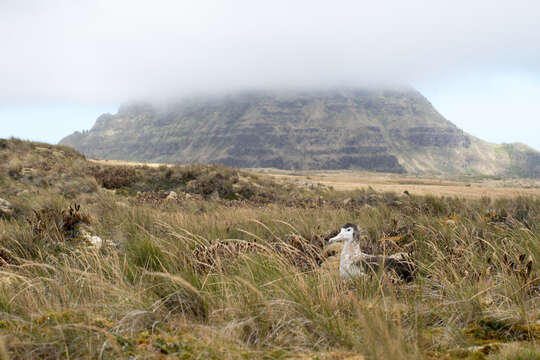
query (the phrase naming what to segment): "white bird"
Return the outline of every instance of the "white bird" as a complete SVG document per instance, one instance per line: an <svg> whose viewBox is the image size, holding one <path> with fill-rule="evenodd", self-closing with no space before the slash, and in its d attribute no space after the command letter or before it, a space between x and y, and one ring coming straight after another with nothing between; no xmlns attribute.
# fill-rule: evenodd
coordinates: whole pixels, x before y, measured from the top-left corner
<svg viewBox="0 0 540 360"><path fill-rule="evenodd" d="M412 280L413 275L415 270L415 266L412 262L393 256L370 255L362 252L360 244L361 237L359 228L356 224L347 223L341 229L339 234L329 240L329 244L337 242L345 242L341 252L339 269L341 277L347 279L365 276L370 271L376 271L382 266L383 269L390 269L396 272L399 276L408 281Z"/></svg>

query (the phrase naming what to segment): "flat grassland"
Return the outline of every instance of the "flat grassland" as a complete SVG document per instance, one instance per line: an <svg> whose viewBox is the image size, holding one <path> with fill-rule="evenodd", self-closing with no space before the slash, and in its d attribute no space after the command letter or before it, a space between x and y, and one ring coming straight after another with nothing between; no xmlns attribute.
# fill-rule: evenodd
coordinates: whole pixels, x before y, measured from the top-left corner
<svg viewBox="0 0 540 360"><path fill-rule="evenodd" d="M348 191L369 188L381 192L393 192L402 193L407 190L410 194L422 195L445 196L455 196L469 198L494 197L496 198L522 196L540 197L540 180L532 179L504 179L485 177L463 177L454 179L441 177L419 176L395 174L384 174L350 170L328 171L288 171L273 169L249 169L252 171L270 176L276 179L289 181L294 183L307 185L320 184L331 187L339 191Z"/></svg>

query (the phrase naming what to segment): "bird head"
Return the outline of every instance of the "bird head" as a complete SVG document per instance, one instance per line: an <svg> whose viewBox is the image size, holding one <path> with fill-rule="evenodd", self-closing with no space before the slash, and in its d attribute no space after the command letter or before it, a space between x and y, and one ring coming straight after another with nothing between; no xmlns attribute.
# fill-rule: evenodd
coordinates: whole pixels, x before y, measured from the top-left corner
<svg viewBox="0 0 540 360"><path fill-rule="evenodd" d="M329 244L339 242L349 242L354 241L354 240L359 238L359 228L354 224L348 223L343 226L338 234L329 240Z"/></svg>

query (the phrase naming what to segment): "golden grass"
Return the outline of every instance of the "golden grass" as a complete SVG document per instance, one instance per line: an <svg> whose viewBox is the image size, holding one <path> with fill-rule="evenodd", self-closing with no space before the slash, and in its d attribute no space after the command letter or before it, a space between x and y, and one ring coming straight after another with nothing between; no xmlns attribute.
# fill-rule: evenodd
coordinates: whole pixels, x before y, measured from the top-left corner
<svg viewBox="0 0 540 360"><path fill-rule="evenodd" d="M535 194L485 197L469 196L459 193L459 197L420 195L420 189L461 188L461 181L373 175L310 173L279 173L279 181L315 182L329 178L336 183L349 177L351 184L391 185L399 194L367 191L304 191L296 201L283 201L281 196L267 202L189 199L149 202L123 190L107 191L96 185L91 192L77 192L77 183L64 192L65 181L73 181L68 164L56 161L54 184L40 186L41 178L0 178L0 197L6 197L16 208L15 216L0 220L0 358L18 359L134 359L160 359L164 358L201 359L540 359L540 315L540 201ZM339 247L321 247L331 234L347 221L359 224L365 232L364 251L379 253L407 252L420 268L414 280L408 284L382 272L346 282L339 277L336 258ZM65 211L76 202L90 224L79 224L84 230L105 240L105 246L95 249L74 226L63 227ZM71 160L75 175L86 182L83 159ZM31 184L36 190L19 196L11 189ZM37 225L34 210L57 216L42 217L45 226ZM264 189L277 189L296 196L297 187L268 187ZM164 170L156 169L147 179L159 179ZM40 160L35 156L25 156L22 165ZM230 173L231 169L214 168L214 172ZM412 196L400 194L404 186Z"/></svg>
<svg viewBox="0 0 540 360"><path fill-rule="evenodd" d="M426 177L419 177L403 175L369 173L358 171L320 171L298 172L252 169L258 173L262 173L279 180L297 183L317 183L334 188L339 191L348 191L368 188L369 187L379 192L392 192L401 193L405 191L417 195L452 196L471 198L493 197L499 198L525 196L540 197L540 181L531 179L527 180L508 180L460 181Z"/></svg>
<svg viewBox="0 0 540 360"><path fill-rule="evenodd" d="M110 241L104 248L96 249L76 239L53 243L43 237L26 240L30 229L24 218L0 221L0 244L18 260L18 264L4 264L0 270L0 336L5 338L9 355L14 358L159 358L166 355L183 358L241 359L254 358L346 359L354 356L367 359L394 359L485 358L517 353L538 354L533 345L540 336L540 306L538 269L540 232L540 202L527 198L504 200L465 200L411 196L398 205L388 206L382 197L370 206L301 208L278 205L232 207L217 202L181 201L161 207L118 205L124 197L101 191L90 198L82 199L82 209L92 217L91 231ZM421 269L413 283L401 283L381 274L351 282L340 280L334 260L320 266L315 260L306 268L294 260L310 254L299 252L295 244L324 235L348 221L359 223L367 233L366 245L379 245L379 240L404 225L413 233L397 245L410 252ZM252 243L252 249L242 247L236 254L211 252L217 261L210 267L200 268L193 251L207 248L221 241ZM57 195L42 193L35 203L61 202L56 207L67 207L68 203ZM148 314L149 321L129 317L135 314ZM530 272L526 269L529 257L534 261Z"/></svg>
<svg viewBox="0 0 540 360"><path fill-rule="evenodd" d="M93 159L89 159L90 162L97 164L112 166L147 166L153 168L158 168L162 166L170 167L174 165L167 164L157 163L152 163L134 162L119 160L113 160Z"/></svg>

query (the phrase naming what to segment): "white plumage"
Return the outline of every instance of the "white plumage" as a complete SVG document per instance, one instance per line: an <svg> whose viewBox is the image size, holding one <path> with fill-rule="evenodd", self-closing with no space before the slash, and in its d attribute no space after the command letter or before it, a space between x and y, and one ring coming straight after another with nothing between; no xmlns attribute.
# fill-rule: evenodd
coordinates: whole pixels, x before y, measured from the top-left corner
<svg viewBox="0 0 540 360"><path fill-rule="evenodd" d="M367 275L368 271L377 271L381 266L386 269L390 269L406 280L411 280L415 269L415 265L401 256L381 256L366 254L361 251L360 236L360 229L354 224L348 223L342 227L339 234L329 240L329 243L344 242L343 250L341 251L339 269L340 275L343 279L357 278Z"/></svg>

